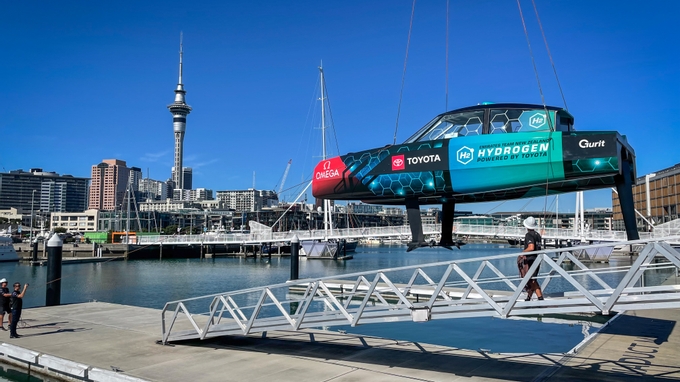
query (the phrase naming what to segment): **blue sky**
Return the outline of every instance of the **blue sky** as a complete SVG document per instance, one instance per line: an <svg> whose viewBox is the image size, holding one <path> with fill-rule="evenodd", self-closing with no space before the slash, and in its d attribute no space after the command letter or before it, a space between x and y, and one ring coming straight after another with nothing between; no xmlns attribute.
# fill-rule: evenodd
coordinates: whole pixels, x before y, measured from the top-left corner
<svg viewBox="0 0 680 382"><path fill-rule="evenodd" d="M37 168L89 178L91 165L112 157L141 168L155 179L169 179L173 147L172 118L166 107L173 99L177 78L179 33L184 32L184 80L188 102L194 109L188 118L185 142L185 165L194 167L194 186L218 190L251 188L255 171L257 188L275 189L290 158L293 162L285 188L307 179L320 152L317 88L319 62L323 60L340 152L356 151L390 144L394 133L412 1L328 1L128 2L7 2L3 8L0 71L2 75L0 134L0 170ZM628 136L637 154L638 176L680 163L677 145L680 133L674 123L680 113L680 67L677 48L680 32L675 25L680 2L650 0L645 3L535 0L569 108L578 130L617 130ZM448 110L488 101L542 103L515 1L450 1ZM397 141L404 139L434 116L445 111L445 41L446 1L419 1L416 5ZM521 2L547 104L563 105L530 0ZM501 206L485 204L458 207L479 212L520 209L527 201L514 201ZM586 208L611 206L610 191L587 192ZM573 210L573 195L560 198L560 210ZM524 208L541 211L546 201L538 199Z"/></svg>

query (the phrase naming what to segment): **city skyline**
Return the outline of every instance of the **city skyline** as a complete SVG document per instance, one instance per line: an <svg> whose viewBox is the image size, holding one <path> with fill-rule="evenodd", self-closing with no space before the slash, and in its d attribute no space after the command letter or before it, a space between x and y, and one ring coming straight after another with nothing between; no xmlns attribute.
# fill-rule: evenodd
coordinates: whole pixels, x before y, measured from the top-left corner
<svg viewBox="0 0 680 382"><path fill-rule="evenodd" d="M8 11L18 15L5 25L11 37L0 43L10 60L0 63L3 73L11 73L1 100L9 112L0 124L0 135L12 146L0 152L0 165L4 171L37 167L88 178L90 167L105 158L115 158L141 168L145 177L165 181L173 164L173 139L168 135L167 98L177 79L177 34L184 31L185 48L184 74L196 111L184 147L184 166L193 168L193 186L219 190L251 188L255 171L257 189L275 189L290 158L294 159L285 189L308 178L320 152L320 139L311 115L318 115L317 66L323 60L340 154L391 143L394 131L412 2L358 4L301 2L263 7L239 1L231 6L197 6L190 12L171 6L145 5L129 13L133 3L44 5L10 4ZM583 2L538 4L538 11L577 130L615 129L628 136L637 154L638 176L680 163L673 141L680 136L669 124L678 110L679 73L675 53L662 42L678 33L671 24L672 10L657 15L653 5L642 8L611 2L594 4ZM416 3L397 141L401 141L440 112L486 101L542 103L516 4L502 3L450 4L448 108L445 103L445 2ZM523 11L547 104L563 106L531 4L523 1ZM587 208L611 206L610 195L605 189L585 196ZM461 209L485 212L494 206L460 205ZM527 202L518 200L495 209L518 209ZM574 209L568 195L559 203L562 210ZM530 203L527 209L542 209L544 201Z"/></svg>

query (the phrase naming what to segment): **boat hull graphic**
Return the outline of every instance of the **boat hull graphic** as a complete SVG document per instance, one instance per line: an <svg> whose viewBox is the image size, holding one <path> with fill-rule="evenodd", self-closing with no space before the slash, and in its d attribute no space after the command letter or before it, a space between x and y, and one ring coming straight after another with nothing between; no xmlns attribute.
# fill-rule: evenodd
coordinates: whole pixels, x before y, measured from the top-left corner
<svg viewBox="0 0 680 382"><path fill-rule="evenodd" d="M335 200L360 200L368 203L405 205L413 239L408 249L426 245L423 241L419 205L442 204L442 245L449 247L456 243L451 234L455 204L509 200L604 188L616 187L620 200L627 233L630 241L638 238L631 188L636 178L635 153L624 136L615 131L574 131L572 115L562 108L527 104L486 104L456 110L439 115L403 143L344 155L324 160L318 163L313 173L312 192L316 198Z"/></svg>
<svg viewBox="0 0 680 382"><path fill-rule="evenodd" d="M440 203L450 198L458 202L482 202L540 196L546 194L546 184L550 194L610 187L615 185L615 177L621 173L621 160L631 161L632 178L635 179L634 154L624 137L615 132L537 132L539 133L485 135L455 138L455 139L391 146L349 154L320 162L315 168L312 189L313 195L318 198L337 200L356 200L385 204L404 204L403 199L411 197L419 198L420 204Z"/></svg>

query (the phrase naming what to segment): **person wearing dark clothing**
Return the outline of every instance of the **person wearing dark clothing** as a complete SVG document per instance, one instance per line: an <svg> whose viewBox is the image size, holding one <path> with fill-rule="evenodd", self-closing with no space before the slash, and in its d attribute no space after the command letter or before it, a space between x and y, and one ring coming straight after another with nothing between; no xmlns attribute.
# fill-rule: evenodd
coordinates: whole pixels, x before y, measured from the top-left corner
<svg viewBox="0 0 680 382"><path fill-rule="evenodd" d="M16 331L18 323L21 317L22 308L23 302L23 298L29 284L24 284L23 290L20 292L21 286L20 282L15 282L13 286L14 290L11 294L10 300L11 312L12 318L10 326L10 338L20 338Z"/></svg>
<svg viewBox="0 0 680 382"><path fill-rule="evenodd" d="M8 328L11 323L11 318L10 297L11 295L9 290L7 287L7 280L3 277L0 281L0 304L1 302L0 311L0 330L8 330L4 326L4 316L6 312L8 316Z"/></svg>
<svg viewBox="0 0 680 382"><path fill-rule="evenodd" d="M531 252L541 250L541 243L542 239L540 234L536 231L537 223L534 217L528 217L523 223L527 230L524 241L524 248L523 252ZM538 267L527 284L526 288L528 295L525 301L530 301L534 292L539 300L544 300L543 295L536 277L539 271ZM524 266L527 271L533 264L537 258L538 254L531 254L529 255L522 255L520 256L524 262Z"/></svg>

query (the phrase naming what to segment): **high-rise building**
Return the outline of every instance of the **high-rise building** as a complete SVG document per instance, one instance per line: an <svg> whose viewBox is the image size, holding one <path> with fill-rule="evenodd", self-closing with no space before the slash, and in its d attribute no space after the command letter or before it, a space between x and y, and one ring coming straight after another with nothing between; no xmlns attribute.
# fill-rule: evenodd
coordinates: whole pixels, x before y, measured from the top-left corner
<svg viewBox="0 0 680 382"><path fill-rule="evenodd" d="M183 180L183 186L182 188L186 190L191 190L193 189L192 185L193 175L192 168L188 167L184 167L182 172Z"/></svg>
<svg viewBox="0 0 680 382"><path fill-rule="evenodd" d="M35 168L27 172L20 170L11 171L7 173L0 173L0 209L16 208L22 211L39 210L45 212L81 212L87 208L88 178L80 178L67 175L61 176L54 172L45 172L41 169Z"/></svg>
<svg viewBox="0 0 680 382"><path fill-rule="evenodd" d="M144 178L139 181L139 185L138 190L141 196L138 202L147 201L161 200L165 200L168 196L167 184L164 182L148 178Z"/></svg>
<svg viewBox="0 0 680 382"><path fill-rule="evenodd" d="M186 104L185 99L186 90L184 90L182 77L183 53L182 37L180 37L179 68L179 79L177 87L175 90L175 99L173 103L167 106L173 116L174 146L174 164L172 172L172 178L176 188L185 189L182 172L183 168L183 143L186 126L186 116L191 112L192 108Z"/></svg>
<svg viewBox="0 0 680 382"><path fill-rule="evenodd" d="M92 180L90 190L89 209L96 209L102 211L113 211L122 207L128 185L130 185L132 191L136 190L134 183L140 179L142 175L140 169L135 167L128 168L125 161L114 159L108 159L99 164L92 166Z"/></svg>
<svg viewBox="0 0 680 382"><path fill-rule="evenodd" d="M259 211L264 207L270 207L278 203L278 197L276 192L268 190L256 190L251 188L252 189L245 190L217 191L216 196L217 200L225 202L225 206L236 211L251 211L249 212Z"/></svg>

